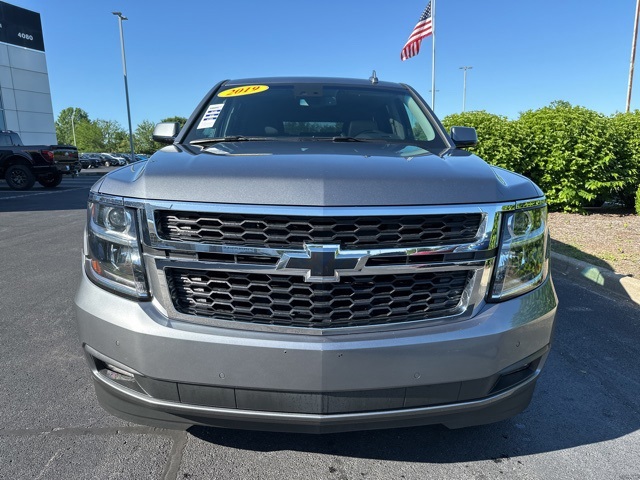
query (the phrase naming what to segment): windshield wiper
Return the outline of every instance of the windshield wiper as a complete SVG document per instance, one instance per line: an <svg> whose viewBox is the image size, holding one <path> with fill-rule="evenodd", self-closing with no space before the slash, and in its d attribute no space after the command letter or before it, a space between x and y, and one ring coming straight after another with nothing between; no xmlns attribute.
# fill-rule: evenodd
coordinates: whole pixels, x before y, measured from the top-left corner
<svg viewBox="0 0 640 480"><path fill-rule="evenodd" d="M217 143L228 142L254 141L274 140L272 137L249 137L243 136L237 135L239 136L229 136L217 138L207 138L197 139L190 141L190 144L195 145L208 145Z"/></svg>
<svg viewBox="0 0 640 480"><path fill-rule="evenodd" d="M322 141L345 142L360 142L367 141L362 139L353 137L345 136L335 136L331 137L317 136L311 137L298 137L298 141Z"/></svg>
<svg viewBox="0 0 640 480"><path fill-rule="evenodd" d="M332 138L332 141L337 142L362 142L365 140L353 137L345 136L346 137L341 136L337 136Z"/></svg>

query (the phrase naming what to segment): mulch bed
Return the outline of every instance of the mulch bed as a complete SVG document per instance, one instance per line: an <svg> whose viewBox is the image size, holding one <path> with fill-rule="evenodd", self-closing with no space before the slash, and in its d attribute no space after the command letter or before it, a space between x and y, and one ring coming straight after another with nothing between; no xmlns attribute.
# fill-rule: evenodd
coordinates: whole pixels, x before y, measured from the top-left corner
<svg viewBox="0 0 640 480"><path fill-rule="evenodd" d="M598 212L584 215L567 213L549 213L549 220L550 233L552 241L552 251L583 260L624 275L630 275L640 280L640 216L630 213L602 213Z"/></svg>

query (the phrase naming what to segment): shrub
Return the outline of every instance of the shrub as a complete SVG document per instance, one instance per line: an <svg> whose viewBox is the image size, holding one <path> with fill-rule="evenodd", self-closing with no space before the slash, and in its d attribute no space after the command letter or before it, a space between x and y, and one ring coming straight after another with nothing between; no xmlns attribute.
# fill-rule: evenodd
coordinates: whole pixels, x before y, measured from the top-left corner
<svg viewBox="0 0 640 480"><path fill-rule="evenodd" d="M633 208L636 197L636 191L640 182L640 111L636 110L635 112L615 114L610 120L613 130L615 138L614 146L616 158L619 164L626 170L625 179L625 184L617 193L618 198L627 208Z"/></svg>
<svg viewBox="0 0 640 480"><path fill-rule="evenodd" d="M568 211L577 211L601 198L604 198L625 187L627 173L623 164L617 161L614 149L615 136L609 119L598 113L579 106L572 106L566 102L554 102L549 106L533 111L524 112L517 121L521 126L525 140L522 147L523 155L529 165L529 175L542 189L547 196L550 208Z"/></svg>
<svg viewBox="0 0 640 480"><path fill-rule="evenodd" d="M635 210L636 214L639 215L640 215L640 185L639 185L636 193Z"/></svg>
<svg viewBox="0 0 640 480"><path fill-rule="evenodd" d="M444 125L449 131L452 126L464 126L476 128L479 142L478 146L469 150L478 155L491 164L521 173L526 174L528 168L523 159L521 148L523 137L520 127L517 123L509 121L506 117L491 114L485 111L475 111L449 115L442 120Z"/></svg>

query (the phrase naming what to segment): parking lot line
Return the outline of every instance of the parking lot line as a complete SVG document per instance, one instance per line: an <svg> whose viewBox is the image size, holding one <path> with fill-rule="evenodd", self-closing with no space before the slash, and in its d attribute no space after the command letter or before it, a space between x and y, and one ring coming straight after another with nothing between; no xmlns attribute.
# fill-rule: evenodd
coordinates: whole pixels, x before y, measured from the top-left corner
<svg viewBox="0 0 640 480"><path fill-rule="evenodd" d="M0 200L6 200L30 197L44 195L48 195L52 194L68 192L72 191L81 190L89 188L90 187L76 187L78 188L63 189L44 192L38 193L28 193L21 195L16 195L8 197L0 197Z"/></svg>

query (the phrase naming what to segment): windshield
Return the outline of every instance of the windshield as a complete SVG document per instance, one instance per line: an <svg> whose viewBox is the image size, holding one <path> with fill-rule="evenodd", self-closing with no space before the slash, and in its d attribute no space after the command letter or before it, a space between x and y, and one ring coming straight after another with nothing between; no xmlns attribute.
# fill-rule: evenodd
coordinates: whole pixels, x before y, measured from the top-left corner
<svg viewBox="0 0 640 480"><path fill-rule="evenodd" d="M202 143L209 139L248 139L281 140L326 139L334 140L349 139L365 141L383 141L389 143L418 143L429 148L445 148L446 144L436 128L408 90L369 86L354 86L298 84L278 85L251 85L229 88L222 87L200 114L199 118L186 137L186 142Z"/></svg>

